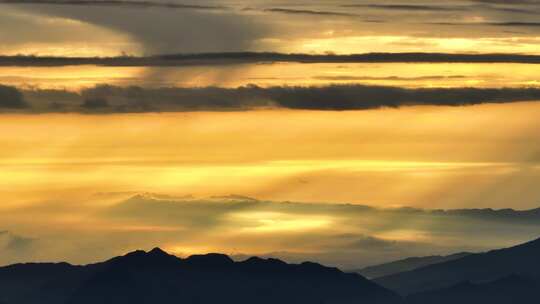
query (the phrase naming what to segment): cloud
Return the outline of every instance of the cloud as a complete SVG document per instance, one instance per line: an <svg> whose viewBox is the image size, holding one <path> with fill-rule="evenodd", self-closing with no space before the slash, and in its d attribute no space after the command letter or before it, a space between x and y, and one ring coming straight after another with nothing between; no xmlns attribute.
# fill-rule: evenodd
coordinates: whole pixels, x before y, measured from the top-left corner
<svg viewBox="0 0 540 304"><path fill-rule="evenodd" d="M406 77L394 76L382 77L360 76L329 76L326 75L322 76L316 76L313 78L318 80L339 81L407 81L430 80L440 80L459 79L463 79L467 76L459 75L454 75L448 76L436 75L413 77Z"/></svg>
<svg viewBox="0 0 540 304"><path fill-rule="evenodd" d="M540 4L540 1L536 0L514 0L510 2L506 0L472 0L470 1L478 3L497 4L501 4L520 5L535 5Z"/></svg>
<svg viewBox="0 0 540 304"><path fill-rule="evenodd" d="M108 101L104 98L101 98L97 97L99 98L93 98L85 99L84 103L81 106L82 108L90 110L94 110L105 109L111 106L109 105Z"/></svg>
<svg viewBox="0 0 540 304"><path fill-rule="evenodd" d="M342 5L342 7L355 8L362 8L381 9L388 10L411 11L416 12L421 11L435 12L442 11L465 11L469 9L467 7L455 6L426 5L418 5L396 4L349 4L347 5Z"/></svg>
<svg viewBox="0 0 540 304"><path fill-rule="evenodd" d="M0 264L35 259L43 261L60 260L79 263L87 263L136 249L162 246L186 253L203 253L209 251L219 251L231 254L240 253L272 256L292 261L312 260L351 269L411 256L431 254L447 254L462 251L477 251L519 242L538 235L539 222L537 211L491 210L465 210L453 211L412 209L380 209L361 205L264 201L237 196L201 198L169 196L145 193L97 207L92 203L92 212L57 209L54 213L49 209L50 203L26 206L0 214L0 220L11 226L21 225L36 238L17 236L7 232L0 232L0 246L8 255L0 255ZM83 222L59 223L58 218L77 217L85 213ZM16 223L22 217L27 218L29 213L36 219L31 223ZM103 202L103 196L98 196L91 202ZM53 229L44 232L42 226L51 225ZM131 193L120 193L120 196L128 197ZM490 226L489 232L480 228ZM320 226L321 221L330 226Z"/></svg>
<svg viewBox="0 0 540 304"><path fill-rule="evenodd" d="M15 251L17 252L26 251L30 249L34 242L34 239L30 238L28 238L16 235L11 235L9 241L6 246L6 250Z"/></svg>
<svg viewBox="0 0 540 304"><path fill-rule="evenodd" d="M393 240L385 240L383 239L370 236L364 236L359 238L352 243L352 247L358 248L366 250L381 249L390 249L394 247L398 244L398 242Z"/></svg>
<svg viewBox="0 0 540 304"><path fill-rule="evenodd" d="M30 238L22 236L12 233L9 231L0 231L0 251L11 253L15 253L22 254L28 251L34 243L35 239Z"/></svg>
<svg viewBox="0 0 540 304"><path fill-rule="evenodd" d="M427 23L429 24L436 25L459 26L485 26L506 27L531 27L533 28L540 27L540 23L538 22L441 22L437 23Z"/></svg>
<svg viewBox="0 0 540 304"><path fill-rule="evenodd" d="M94 1L90 0L0 0L0 3L11 4L38 4L61 5L88 6L119 6L123 7L146 8L157 7L161 8L176 9L212 10L218 10L227 9L227 7L223 6L200 5L190 4L183 4L171 2L143 1L105 0Z"/></svg>
<svg viewBox="0 0 540 304"><path fill-rule="evenodd" d="M200 66L251 63L291 62L302 63L507 63L540 64L540 55L508 54L461 54L439 53L373 53L342 55L330 54L317 55L309 54L292 54L265 52L224 52L218 53L178 54L137 57L133 56L80 58L76 57L17 56L0 56L0 66L67 66L84 65L117 66Z"/></svg>
<svg viewBox="0 0 540 304"><path fill-rule="evenodd" d="M348 17L357 16L359 16L355 14L342 12L328 11L309 10L301 9L297 9L277 8L271 8L263 10L266 12L283 13L287 14L300 15L306 15L327 16Z"/></svg>
<svg viewBox="0 0 540 304"><path fill-rule="evenodd" d="M17 9L27 14L55 19L62 19L73 20L83 24L88 24L118 33L130 38L130 43L134 44L146 54L181 52L189 53L200 52L237 51L250 49L254 42L264 37L269 30L266 25L266 21L254 16L250 16L218 6L185 5L177 4L163 4L151 1L138 4L134 1L109 1L104 4L87 4L91 2L66 1L67 5L44 5L32 4L18 5ZM138 7L150 7L156 9L138 9Z"/></svg>
<svg viewBox="0 0 540 304"><path fill-rule="evenodd" d="M414 13L422 12L429 13L443 13L445 14L449 12L477 12L480 10L488 10L524 14L522 13L534 14L535 12L525 8L519 4L539 4L537 3L514 3L516 2L509 3L506 1L487 1L473 1L473 4L440 5L418 4L351 4L343 5L340 7L355 8L359 8L392 11L398 11ZM510 6L501 6L498 4L510 4Z"/></svg>
<svg viewBox="0 0 540 304"><path fill-rule="evenodd" d="M540 100L540 89L514 89L506 88L500 89L454 88L448 89L444 88L408 89L394 87L351 85L337 85L324 87L284 87L270 89L273 99L282 107L297 109L342 110L354 110L387 107L396 107L416 105L430 105L459 106L486 103L504 103L522 101Z"/></svg>
<svg viewBox="0 0 540 304"><path fill-rule="evenodd" d="M540 100L540 88L405 88L389 86L351 85L261 87L252 85L233 88L209 87L181 88L177 87L161 88L121 87L102 85L83 90L79 93L49 90L43 91L43 97L39 89L22 91L27 98L30 105L27 112L74 112L115 113L152 112L219 111L241 111L265 108L276 108L322 110L363 110L389 107L394 108L421 105L444 106L461 106L488 103L507 103ZM5 90L17 96L21 94L17 89L9 87Z"/></svg>
<svg viewBox="0 0 540 304"><path fill-rule="evenodd" d="M8 86L0 85L0 108L7 109L19 109L26 108L27 106L22 95L20 91L13 87Z"/></svg>

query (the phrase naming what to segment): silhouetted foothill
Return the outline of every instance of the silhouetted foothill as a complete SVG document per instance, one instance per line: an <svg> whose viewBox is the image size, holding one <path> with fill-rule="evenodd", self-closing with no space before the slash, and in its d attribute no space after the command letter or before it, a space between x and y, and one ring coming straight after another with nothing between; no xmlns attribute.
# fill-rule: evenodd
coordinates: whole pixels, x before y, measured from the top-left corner
<svg viewBox="0 0 540 304"><path fill-rule="evenodd" d="M235 262L227 256L222 254L197 255L182 259L168 254L158 247L148 252L138 250L102 263L83 266L74 266L67 264L23 264L0 268L0 293L4 294L8 304L50 304L139 303L238 303L242 304L261 303L265 304L286 303L340 303L375 303L379 304L398 303L401 297L356 274L350 274L314 263L290 264L274 259L251 258L241 262Z"/></svg>
<svg viewBox="0 0 540 304"><path fill-rule="evenodd" d="M509 248L497 250L479 254L473 254L447 262L427 266L410 271L376 279L375 281L381 285L405 295L439 289L447 288L462 282L468 281L476 284L494 281L507 276L516 275L534 278L540 276L540 265L539 261L540 253L540 238L530 242Z"/></svg>
<svg viewBox="0 0 540 304"><path fill-rule="evenodd" d="M457 259L471 254L472 253L463 252L446 256L437 256L415 257L411 257L404 259L387 263L367 267L354 271L371 279L379 278L424 267L430 265L437 264Z"/></svg>
<svg viewBox="0 0 540 304"><path fill-rule="evenodd" d="M448 288L413 295L407 298L407 303L412 304L429 304L434 303L443 304L466 303L478 303L501 304L513 303L526 304L534 304L538 303L538 291L540 287L540 282L529 277L515 275L511 275L491 282L475 284L469 281L460 283Z"/></svg>
<svg viewBox="0 0 540 304"><path fill-rule="evenodd" d="M237 263L226 255L218 254L195 255L184 259L169 254L159 248L147 252L140 250L99 263L82 266L74 266L66 263L20 264L0 268L0 293L4 304L85 304L102 303L106 304L195 303L273 304L277 303L380 304L476 304L480 303L501 304L513 303L526 304L538 304L536 294L540 287L540 266L537 261L540 254L540 239L522 245L480 254L469 254L463 257L376 280L386 285L395 284L397 290L408 296L402 298L393 292L355 273L345 273L337 269L310 262L292 265L276 259L253 257Z"/></svg>

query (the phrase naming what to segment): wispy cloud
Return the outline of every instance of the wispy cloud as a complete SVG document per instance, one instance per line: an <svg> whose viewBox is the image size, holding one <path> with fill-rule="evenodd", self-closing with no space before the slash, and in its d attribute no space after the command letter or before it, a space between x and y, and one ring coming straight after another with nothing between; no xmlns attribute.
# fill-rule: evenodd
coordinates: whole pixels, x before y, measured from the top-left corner
<svg viewBox="0 0 540 304"><path fill-rule="evenodd" d="M27 237L22 236L8 231L0 231L0 252L2 251L10 253L21 254L25 253L35 243L35 239Z"/></svg>

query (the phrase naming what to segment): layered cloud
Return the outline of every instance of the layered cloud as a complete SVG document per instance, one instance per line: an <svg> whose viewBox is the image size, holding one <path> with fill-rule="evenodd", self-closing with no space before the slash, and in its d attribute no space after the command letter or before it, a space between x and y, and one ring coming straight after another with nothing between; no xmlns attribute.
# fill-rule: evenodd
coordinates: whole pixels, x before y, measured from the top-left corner
<svg viewBox="0 0 540 304"><path fill-rule="evenodd" d="M120 87L104 85L83 90L79 93L62 90L19 90L13 87L0 87L0 103L6 111L21 111L29 113L52 112L115 113L208 111L241 111L268 108L275 108L321 110L362 110L388 107L392 108L423 105L440 106L461 106L488 103L507 103L540 100L540 89L536 88L406 88L383 86L353 85L301 86L260 87L252 85L235 88L209 87L199 88L160 88ZM26 95L26 101L22 99Z"/></svg>
<svg viewBox="0 0 540 304"><path fill-rule="evenodd" d="M93 203L84 208L66 208L70 203L62 203L65 207L49 214L40 205L28 206L4 212L0 216L3 223L39 236L39 243L7 232L0 233L0 239L6 239L5 250L22 253L30 246L35 246L35 260L58 260L67 259L72 262L91 262L110 255L139 248L150 248L159 245L180 255L217 251L235 255L239 258L253 254L283 258L293 262L309 259L349 269L412 255L444 254L466 250L481 251L489 248L514 244L537 236L539 225L539 210L522 211L506 210L457 210L453 211L413 209L380 209L362 205L282 202L263 201L240 196L227 196L207 198L186 198L145 193L129 197L128 193L103 193L91 199ZM18 223L24 214L32 214L35 220L22 226ZM39 229L44 225L53 225L57 227L44 232ZM114 202L98 207L96 203L108 200ZM489 231L480 228L486 225L491 226ZM1 262L9 263L5 257Z"/></svg>

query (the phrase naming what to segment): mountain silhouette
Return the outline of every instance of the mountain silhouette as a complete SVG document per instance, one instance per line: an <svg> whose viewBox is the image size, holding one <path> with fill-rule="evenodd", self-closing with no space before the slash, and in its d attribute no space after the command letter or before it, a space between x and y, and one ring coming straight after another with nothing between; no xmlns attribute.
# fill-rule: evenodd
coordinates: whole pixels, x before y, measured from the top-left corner
<svg viewBox="0 0 540 304"><path fill-rule="evenodd" d="M495 250L489 252L478 254L472 254L452 261L426 266L410 271L384 277L374 280L379 284L389 289L396 291L401 294L405 295L447 288L463 282L469 282L476 284L493 281L513 275L517 275L534 278L540 277L540 265L539 261L540 253L540 238L533 241L510 248Z"/></svg>
<svg viewBox="0 0 540 304"><path fill-rule="evenodd" d="M398 303L401 299L398 295L354 273L345 273L335 268L326 267L315 263L289 264L276 259L265 259L254 257L238 263L227 256L219 254L196 255L183 259L176 257L157 248L147 252L139 250L101 263L82 266L76 266L65 263L55 264L19 264L0 268L0 300L8 304L69 304L112 303L116 304L131 303L261 303L385 303Z"/></svg>
<svg viewBox="0 0 540 304"><path fill-rule="evenodd" d="M488 283L475 284L468 281L457 284L451 287L435 291L431 291L414 295L407 298L407 304L429 304L436 303L438 304L473 303L507 304L509 303L530 304L534 304L538 303L538 291L540 287L539 281L528 277L515 275L511 275Z"/></svg>
<svg viewBox="0 0 540 304"><path fill-rule="evenodd" d="M30 263L0 267L0 304L99 304L200 303L230 303L241 304L306 303L346 304L350 303L379 304L448 304L452 303L469 304L486 303L495 304L512 303L529 304L538 303L537 292L540 288L540 239L517 246L478 254L471 254L452 260L377 279L373 282L356 273L345 273L336 268L326 267L316 263L289 264L278 259L253 257L240 262L233 261L229 256L221 254L194 255L183 259L167 253L159 248L148 251L139 250L99 263L81 266L64 263ZM402 293L402 297L390 290Z"/></svg>
<svg viewBox="0 0 540 304"><path fill-rule="evenodd" d="M370 279L374 279L391 275L412 270L434 264L442 263L448 261L454 260L472 254L467 252L463 252L445 256L435 255L437 256L412 257L387 263L367 267L354 271Z"/></svg>

